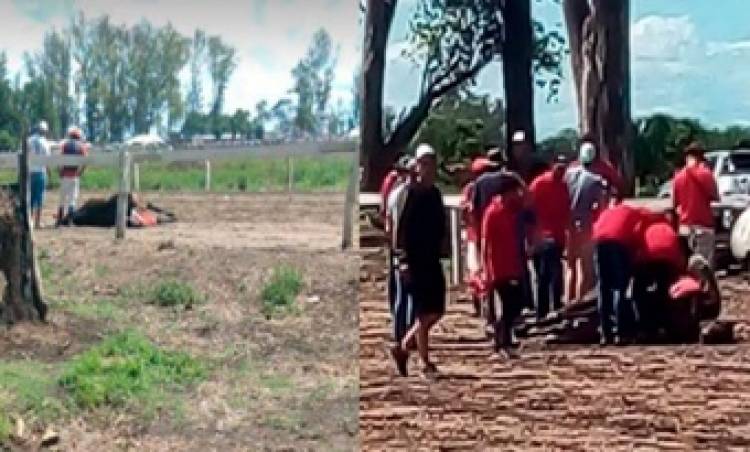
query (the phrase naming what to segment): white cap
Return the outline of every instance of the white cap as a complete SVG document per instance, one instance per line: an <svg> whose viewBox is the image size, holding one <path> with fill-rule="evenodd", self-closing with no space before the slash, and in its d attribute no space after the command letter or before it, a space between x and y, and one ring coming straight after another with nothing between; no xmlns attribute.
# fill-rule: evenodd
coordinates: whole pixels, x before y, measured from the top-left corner
<svg viewBox="0 0 750 452"><path fill-rule="evenodd" d="M38 123L38 130L41 132L48 132L49 128L48 127L48 123L45 121L43 120Z"/></svg>
<svg viewBox="0 0 750 452"><path fill-rule="evenodd" d="M596 149L593 143L585 142L581 144L579 151L579 161L583 164L589 164L593 162L595 158L596 154Z"/></svg>
<svg viewBox="0 0 750 452"><path fill-rule="evenodd" d="M436 152L435 151L429 144L423 143L418 146L415 153L415 159L418 160L425 156L436 156Z"/></svg>
<svg viewBox="0 0 750 452"><path fill-rule="evenodd" d="M513 133L512 138L512 142L515 143L522 143L526 142L526 135L524 131L522 130L518 130Z"/></svg>

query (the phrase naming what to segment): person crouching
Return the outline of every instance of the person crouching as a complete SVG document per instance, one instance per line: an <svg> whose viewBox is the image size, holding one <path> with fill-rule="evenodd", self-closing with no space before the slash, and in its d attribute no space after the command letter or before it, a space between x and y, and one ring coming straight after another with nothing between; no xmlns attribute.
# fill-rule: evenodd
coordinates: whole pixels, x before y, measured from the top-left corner
<svg viewBox="0 0 750 452"><path fill-rule="evenodd" d="M632 275L632 267L635 256L633 252L640 243L640 231L642 216L636 208L620 204L605 209L594 224L593 230L595 271L597 275L599 291L600 344L623 344L631 341L634 334L634 312L632 301L625 297ZM613 326L612 319L613 312L615 321Z"/></svg>
<svg viewBox="0 0 750 452"><path fill-rule="evenodd" d="M660 330L664 329L668 322L666 311L667 305L670 301L670 289L686 271L686 257L683 251L678 233L665 217L654 213L644 212L644 224L642 240L639 249L634 272L633 287L633 296L637 313L638 328L645 341L651 342L659 339Z"/></svg>

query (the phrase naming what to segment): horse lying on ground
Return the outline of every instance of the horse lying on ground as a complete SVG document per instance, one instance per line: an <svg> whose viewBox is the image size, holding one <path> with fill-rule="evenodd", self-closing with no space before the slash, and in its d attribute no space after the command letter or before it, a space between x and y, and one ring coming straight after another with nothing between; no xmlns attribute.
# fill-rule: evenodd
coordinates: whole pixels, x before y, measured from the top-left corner
<svg viewBox="0 0 750 452"><path fill-rule="evenodd" d="M117 202L118 196L114 195L108 199L90 199L81 207L58 222L58 224L65 225L107 227L112 227L116 224ZM134 193L128 194L127 217L127 227L145 227L176 222L177 218L174 214L151 203L142 203Z"/></svg>
<svg viewBox="0 0 750 452"><path fill-rule="evenodd" d="M694 343L700 341L704 343L730 343L734 341L732 322L717 320L721 310L721 297L715 276L705 259L699 256L692 256L689 263L688 272L699 284L699 289L684 295L677 293L666 302L659 338L649 338L646 342L669 343ZM540 321L533 318L523 318L515 330L517 336L521 338L543 338L547 344L593 344L599 341L599 321L597 305L597 296L590 294L584 301L567 305Z"/></svg>

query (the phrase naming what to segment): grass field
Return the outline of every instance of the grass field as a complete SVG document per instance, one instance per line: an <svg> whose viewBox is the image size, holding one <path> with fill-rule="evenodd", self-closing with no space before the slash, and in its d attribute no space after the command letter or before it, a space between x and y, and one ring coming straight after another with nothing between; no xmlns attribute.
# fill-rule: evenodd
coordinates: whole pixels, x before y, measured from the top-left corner
<svg viewBox="0 0 750 452"><path fill-rule="evenodd" d="M249 158L247 159L213 163L211 170L211 190L219 192L270 192L286 190L288 186L288 171L286 159L271 159ZM293 177L294 189L302 192L313 191L340 191L345 189L351 172L351 155L324 155L319 157L294 157L293 162ZM203 191L205 186L205 173L203 163L190 163L169 164L161 163L140 163L140 189L144 191ZM119 171L115 168L92 168L87 169L82 177L81 188L85 190L113 190L117 188ZM16 181L15 171L3 170L0 174L0 184ZM52 171L49 188L56 189L59 185L59 179L56 171Z"/></svg>

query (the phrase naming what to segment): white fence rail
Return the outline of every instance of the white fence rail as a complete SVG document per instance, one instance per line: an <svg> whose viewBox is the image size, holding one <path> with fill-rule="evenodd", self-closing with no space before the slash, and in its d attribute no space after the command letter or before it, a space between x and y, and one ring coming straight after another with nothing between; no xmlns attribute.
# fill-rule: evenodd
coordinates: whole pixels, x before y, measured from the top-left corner
<svg viewBox="0 0 750 452"><path fill-rule="evenodd" d="M76 156L55 154L48 156L29 155L29 166L40 165L51 167L74 166L101 167L119 167L118 184L119 188L115 238L124 239L127 220L126 204L132 178L135 191L140 189L140 163L149 162L176 163L187 162L203 162L205 170L205 190L210 191L211 161L234 160L248 158L286 159L287 165L289 192L293 190L293 157L312 157L338 153L353 154L352 163L352 175L349 180L344 210L342 248L352 247L354 205L358 202L356 192L359 179L353 176L359 171L358 142L351 140L336 140L321 142L301 142L241 147L207 148L203 149L159 152L135 149L125 149L118 151L109 151L93 148L89 156ZM20 153L15 152L10 153L0 153L0 169L18 170Z"/></svg>
<svg viewBox="0 0 750 452"><path fill-rule="evenodd" d="M159 152L138 150L124 150L130 153L133 162L162 162L166 163L232 160L244 158L285 158L299 156L311 156L335 153L356 153L356 142L349 140L347 141L311 142L244 147L240 148L210 148L198 150L168 151ZM95 147L88 157L55 155L45 157L30 155L29 159L31 165L45 165L49 166L80 165L106 167L118 166L121 151L98 152ZM0 169L18 169L18 153L0 153Z"/></svg>

